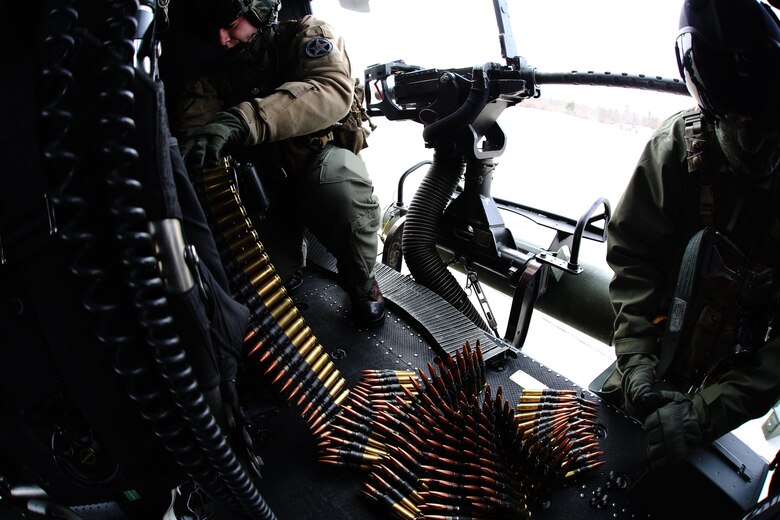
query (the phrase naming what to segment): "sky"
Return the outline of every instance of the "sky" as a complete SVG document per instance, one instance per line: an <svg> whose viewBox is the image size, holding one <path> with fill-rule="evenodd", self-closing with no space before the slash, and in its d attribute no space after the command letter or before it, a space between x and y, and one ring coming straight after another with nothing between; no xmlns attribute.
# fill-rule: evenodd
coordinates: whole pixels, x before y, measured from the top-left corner
<svg viewBox="0 0 780 520"><path fill-rule="evenodd" d="M528 65L542 72L593 71L679 78L674 51L682 0L506 0L512 30L518 54L526 59ZM315 15L331 23L346 40L354 71L360 75L367 65L403 59L406 63L434 68L460 68L491 62L505 63L501 57L496 19L492 0L369 0L369 13L342 9L339 0L312 0L311 5ZM631 106L641 113L649 112L659 116L669 114L690 104L690 97L609 87L542 85L542 96L558 99L569 97L594 104L621 109Z"/></svg>
<svg viewBox="0 0 780 520"><path fill-rule="evenodd" d="M542 72L593 71L679 78L674 50L682 0L506 0L517 52L531 66ZM504 112L499 121L507 136L507 146L494 179L493 195L575 217L601 195L616 203L651 130L646 128L630 130L550 113L538 114L522 110L526 103ZM369 0L369 13L344 9L340 3L359 0L311 0L312 13L331 24L345 39L355 76L361 77L366 66L402 59L409 64L438 69L472 67L489 62L503 63L493 0ZM421 160L431 158L420 136L422 127L409 121L389 122L380 117L375 120L379 127L369 141L369 148L363 152L384 208L392 199L399 173ZM689 96L614 87L540 85L542 98L651 115L660 120L694 103ZM552 174L563 189L549 190L540 183ZM411 177L404 197L408 203L414 191Z"/></svg>

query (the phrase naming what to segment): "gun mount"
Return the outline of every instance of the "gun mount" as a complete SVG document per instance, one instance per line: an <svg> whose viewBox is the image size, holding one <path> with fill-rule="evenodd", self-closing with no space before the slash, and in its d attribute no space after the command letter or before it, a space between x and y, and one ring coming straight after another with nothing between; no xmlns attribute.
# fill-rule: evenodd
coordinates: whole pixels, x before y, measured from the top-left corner
<svg viewBox="0 0 780 520"><path fill-rule="evenodd" d="M506 150L506 137L497 120L504 110L531 98L540 97L542 84L589 85L619 87L688 95L685 84L679 80L655 76L571 71L556 73L539 72L516 53L505 2L494 0L504 65L492 62L470 68L437 69L410 65L401 60L369 66L365 71L367 112L373 116L383 116L390 120L411 120L422 124L425 147L434 149L434 157L424 181L407 209L401 201L402 181L399 185L399 199L387 214L391 221L382 227L386 230L384 262L400 271L402 255L415 279L450 302L482 328L496 330L492 314L480 298L488 324L483 321L447 270L449 262L461 262L472 281L474 269L497 276L515 288L508 327L503 339L510 344L509 351L522 347L534 302L547 291L549 268L556 268L570 275L578 275L585 271L579 260L581 238L605 242L611 204L606 198L600 197L576 220L546 211L492 198L490 191L495 159ZM555 231L553 240L547 245L530 244L516 239L505 225L499 210L518 214ZM574 326L605 342L610 342L611 330L602 329L594 334L586 325ZM611 311L608 302L602 302L603 316L611 325ZM449 257L448 262L442 260L441 253Z"/></svg>
<svg viewBox="0 0 780 520"><path fill-rule="evenodd" d="M438 69L406 64L403 60L371 65L365 71L365 83L374 87L373 96L367 99L367 110L371 116L383 116L390 120L412 120L427 126L451 115L465 104L472 84L479 88L480 81L487 80L485 104L503 104L505 108L515 105L526 99L541 97L541 85L548 84L617 87L645 90L689 96L686 85L678 79L637 74L585 71L543 72L526 65L524 59L518 58L520 66L489 63L479 67L469 68ZM497 117L501 113L490 111Z"/></svg>
<svg viewBox="0 0 780 520"><path fill-rule="evenodd" d="M424 135L427 147L435 147L443 143L454 140L464 150L471 148L474 157L481 159L500 155L505 147L505 138L497 122L498 116L506 109L535 94L527 89L528 82L521 78L519 71L494 63L488 63L472 69L427 69L407 65L402 60L389 63L374 65L366 70L365 82L381 89L376 90L378 101L372 104L369 98L368 110L370 115L383 115L391 120L410 119L421 123L425 126ZM390 77L394 80L394 88L389 85Z"/></svg>

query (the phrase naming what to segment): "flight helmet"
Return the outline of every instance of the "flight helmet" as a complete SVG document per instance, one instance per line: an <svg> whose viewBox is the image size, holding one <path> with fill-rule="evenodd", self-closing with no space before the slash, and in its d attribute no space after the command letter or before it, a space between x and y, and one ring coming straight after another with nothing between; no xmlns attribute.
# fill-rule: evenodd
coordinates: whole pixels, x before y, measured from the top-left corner
<svg viewBox="0 0 780 520"><path fill-rule="evenodd" d="M680 29L675 45L679 71L689 91L706 115L715 121L730 113L737 113L774 128L780 127L780 22L770 6L758 0L685 0L680 17Z"/></svg>
<svg viewBox="0 0 780 520"><path fill-rule="evenodd" d="M234 4L243 4L238 16L235 16L233 19L243 15L254 25L259 28L269 26L277 23L279 10L281 9L281 0L232 0Z"/></svg>
<svg viewBox="0 0 780 520"><path fill-rule="evenodd" d="M273 25L278 22L278 14L281 7L281 0L188 0L188 7L185 11L185 25L190 32L207 39L212 39L220 28L225 28L242 15L253 25L259 29Z"/></svg>

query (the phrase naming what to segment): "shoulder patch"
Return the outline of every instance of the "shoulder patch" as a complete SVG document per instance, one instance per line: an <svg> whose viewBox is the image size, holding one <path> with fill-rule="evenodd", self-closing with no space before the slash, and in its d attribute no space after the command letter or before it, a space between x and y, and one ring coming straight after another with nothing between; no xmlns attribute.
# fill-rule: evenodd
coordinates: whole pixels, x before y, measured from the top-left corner
<svg viewBox="0 0 780 520"><path fill-rule="evenodd" d="M331 53L333 49L333 44L329 39L318 37L309 41L305 47L305 51L308 56L312 58L321 58Z"/></svg>

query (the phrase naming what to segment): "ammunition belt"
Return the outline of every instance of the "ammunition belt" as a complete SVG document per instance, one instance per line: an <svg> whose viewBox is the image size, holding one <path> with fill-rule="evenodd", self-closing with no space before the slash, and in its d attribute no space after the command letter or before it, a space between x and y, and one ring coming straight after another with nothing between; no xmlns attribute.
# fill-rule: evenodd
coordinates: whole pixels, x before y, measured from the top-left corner
<svg viewBox="0 0 780 520"><path fill-rule="evenodd" d="M256 359L289 402L298 407L318 441L320 463L361 470L368 475L360 492L368 499L391 509L397 518L412 520L428 514L456 510L468 512L469 517L508 517L530 519L530 506L566 480L604 464L594 433L595 404L579 398L573 390L523 391L515 412L499 387L494 396L486 382L486 368L480 344L473 351L467 341L461 350L439 357L437 371L429 361L428 371L364 370L360 383L350 390L292 302L267 255L239 195L231 162L227 159L217 168L206 170L196 183L236 299L248 306L252 314L244 345L249 359ZM467 490L469 485L490 491L477 497ZM477 397L483 389L486 394L481 404Z"/></svg>
<svg viewBox="0 0 780 520"><path fill-rule="evenodd" d="M338 411L340 405L349 394L345 381L289 296L261 242L250 215L240 198L233 164L230 158L224 158L218 167L203 170L202 175L194 181L227 274L234 299L246 305L250 311L249 329L244 340L244 351L247 358L255 361L288 402L297 407L313 432L318 433Z"/></svg>

